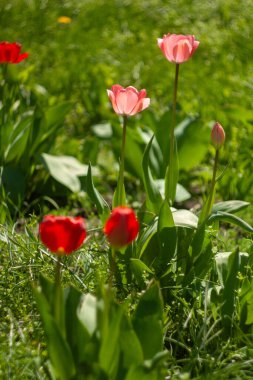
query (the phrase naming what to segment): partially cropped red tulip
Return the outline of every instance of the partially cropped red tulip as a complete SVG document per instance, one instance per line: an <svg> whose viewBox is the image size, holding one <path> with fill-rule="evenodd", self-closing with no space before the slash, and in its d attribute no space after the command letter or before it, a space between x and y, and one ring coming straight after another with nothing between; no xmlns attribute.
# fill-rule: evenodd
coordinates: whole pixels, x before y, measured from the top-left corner
<svg viewBox="0 0 253 380"><path fill-rule="evenodd" d="M216 122L213 127L211 133L211 139L213 144L215 148L215 149L219 149L223 146L225 139L225 132L222 126L217 122Z"/></svg>
<svg viewBox="0 0 253 380"><path fill-rule="evenodd" d="M80 217L56 216L50 215L46 215L43 219L39 226L39 232L41 240L44 244L50 251L61 255L64 254L68 255L79 248L83 242L86 236L86 232L84 219Z"/></svg>
<svg viewBox="0 0 253 380"><path fill-rule="evenodd" d="M104 227L104 232L110 244L115 248L120 248L125 246L132 242L137 237L139 230L139 224L134 211L130 208L122 206L114 208Z"/></svg>
<svg viewBox="0 0 253 380"><path fill-rule="evenodd" d="M124 88L117 84L112 86L111 90L107 90L108 95L110 99L114 110L118 115L131 116L135 115L137 113L142 111L148 107L150 103L150 99L146 97L146 91L147 90L143 89L139 91L135 88L131 86Z"/></svg>
<svg viewBox="0 0 253 380"><path fill-rule="evenodd" d="M14 43L10 43L6 41L2 41L4 42L0 42L0 63L7 63L16 64L27 58L30 55L27 52L20 54L21 48L22 47L19 43L15 42Z"/></svg>
<svg viewBox="0 0 253 380"><path fill-rule="evenodd" d="M199 45L199 41L196 41L194 35L180 35L167 33L162 39L158 38L158 45L162 51L167 60L171 62L179 64L188 61L191 57Z"/></svg>

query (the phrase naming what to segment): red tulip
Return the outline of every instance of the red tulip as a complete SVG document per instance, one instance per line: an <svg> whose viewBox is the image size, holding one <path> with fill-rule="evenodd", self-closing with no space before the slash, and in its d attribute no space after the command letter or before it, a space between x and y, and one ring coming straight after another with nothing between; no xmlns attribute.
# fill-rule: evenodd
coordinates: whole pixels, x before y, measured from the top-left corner
<svg viewBox="0 0 253 380"><path fill-rule="evenodd" d="M120 248L125 246L131 242L137 237L139 230L139 224L134 212L131 208L121 206L114 208L104 227L104 232L110 244L115 248Z"/></svg>
<svg viewBox="0 0 253 380"><path fill-rule="evenodd" d="M138 90L131 86L124 88L117 84L112 86L111 90L107 90L108 95L110 99L114 110L118 115L131 116L137 113L142 111L148 107L150 103L150 99L146 97L146 90L144 89L138 92Z"/></svg>
<svg viewBox="0 0 253 380"><path fill-rule="evenodd" d="M27 58L29 54L27 52L20 54L21 46L19 43L13 42L15 43L11 43L4 41L0 43L0 63L9 63L16 64Z"/></svg>
<svg viewBox="0 0 253 380"><path fill-rule="evenodd" d="M86 231L85 226L84 219L80 217L74 217L60 216L47 215L43 219L39 226L39 232L41 240L47 248L53 252L59 254L64 254L68 255L79 248L83 242L86 236Z"/></svg>
<svg viewBox="0 0 253 380"><path fill-rule="evenodd" d="M188 61L195 51L199 45L199 41L196 41L194 35L178 35L168 33L170 34L164 35L163 39L158 38L158 45L162 51L167 60L171 62L179 64Z"/></svg>
<svg viewBox="0 0 253 380"><path fill-rule="evenodd" d="M224 143L225 139L225 132L222 126L217 122L216 122L213 127L211 133L211 139L213 144L216 149L220 149Z"/></svg>

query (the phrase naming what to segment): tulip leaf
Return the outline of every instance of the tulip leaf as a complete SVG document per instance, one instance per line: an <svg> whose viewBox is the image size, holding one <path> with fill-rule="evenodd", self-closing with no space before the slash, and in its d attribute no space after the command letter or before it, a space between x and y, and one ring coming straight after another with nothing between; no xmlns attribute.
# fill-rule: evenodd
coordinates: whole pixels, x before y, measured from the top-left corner
<svg viewBox="0 0 253 380"><path fill-rule="evenodd" d="M87 172L87 166L82 164L72 156L55 156L44 153L41 155L41 159L44 166L49 172L52 177L57 181L66 187L73 192L77 192L81 190L81 185L80 181L78 177L81 176L85 176Z"/></svg>
<svg viewBox="0 0 253 380"><path fill-rule="evenodd" d="M214 214L219 211L230 213L233 213L231 214L238 212L247 207L251 204L248 202L243 201L239 200L230 200L228 201L220 202L213 205L212 212Z"/></svg>
<svg viewBox="0 0 253 380"><path fill-rule="evenodd" d="M149 167L149 157L153 139L154 139L154 135L153 135L144 152L142 163L144 184L147 196L147 206L153 211L157 213L158 213L162 202L162 197L152 176L151 171Z"/></svg>
<svg viewBox="0 0 253 380"><path fill-rule="evenodd" d="M104 222L110 212L110 209L107 203L95 187L93 181L91 164L89 163L88 169L86 182L86 186L87 192L90 198L95 205L97 209L98 213L101 217L102 221Z"/></svg>
<svg viewBox="0 0 253 380"><path fill-rule="evenodd" d="M198 217L190 211L189 210L179 209L181 210L176 210L172 212L173 217L175 225L181 227L186 227L194 229L196 229L198 225Z"/></svg>
<svg viewBox="0 0 253 380"><path fill-rule="evenodd" d="M27 146L28 141L30 133L32 126L33 119L33 115L29 114L28 114L19 121L14 127L9 140L9 144L5 152L5 162L9 162L13 160L19 160L23 153L24 153Z"/></svg>
<svg viewBox="0 0 253 380"><path fill-rule="evenodd" d="M163 334L162 330L163 320L163 303L159 285L156 281L155 283L151 285L141 297L137 306L135 312L133 316L133 326L136 333L138 337L142 347L144 359L151 359L157 352L162 351L163 347Z"/></svg>
<svg viewBox="0 0 253 380"><path fill-rule="evenodd" d="M213 214L208 218L207 222L208 224L212 224L215 221L220 221L230 223L235 225L239 227L248 232L253 233L253 228L246 222L240 218L232 214L224 212L218 211L217 213Z"/></svg>
<svg viewBox="0 0 253 380"><path fill-rule="evenodd" d="M72 354L69 346L61 333L57 324L51 312L51 308L45 296L42 292L41 288L33 288L35 298L40 314L43 323L46 336L47 340L48 351L50 360L55 377L64 380L70 380L76 374L75 366Z"/></svg>

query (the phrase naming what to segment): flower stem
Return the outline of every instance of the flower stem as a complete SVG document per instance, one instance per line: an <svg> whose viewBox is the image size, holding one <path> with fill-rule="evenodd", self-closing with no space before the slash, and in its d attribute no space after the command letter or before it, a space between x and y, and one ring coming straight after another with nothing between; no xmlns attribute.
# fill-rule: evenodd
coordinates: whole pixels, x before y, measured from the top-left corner
<svg viewBox="0 0 253 380"><path fill-rule="evenodd" d="M219 149L216 149L214 163L212 179L211 181L210 194L209 194L207 206L206 213L205 217L208 217L210 215L212 207L214 195L216 180L216 175L218 166L219 156Z"/></svg>
<svg viewBox="0 0 253 380"><path fill-rule="evenodd" d="M172 204L175 198L177 181L177 164L175 154L175 138L174 133L176 122L176 115L177 93L178 86L179 68L179 64L176 64L175 69L175 75L174 84L173 97L172 112L172 116L170 128L170 147L169 164L168 193L166 190L166 194L168 194L169 202Z"/></svg>
<svg viewBox="0 0 253 380"><path fill-rule="evenodd" d="M54 316L57 323L61 326L62 316L62 298L61 279L61 256L59 255L57 255L57 259L55 269L55 291L54 310Z"/></svg>
<svg viewBox="0 0 253 380"><path fill-rule="evenodd" d="M124 203L124 168L125 152L126 134L127 120L127 116L123 116L123 128L122 137L121 156L120 160L119 179L119 196L118 201L119 205L123 205Z"/></svg>

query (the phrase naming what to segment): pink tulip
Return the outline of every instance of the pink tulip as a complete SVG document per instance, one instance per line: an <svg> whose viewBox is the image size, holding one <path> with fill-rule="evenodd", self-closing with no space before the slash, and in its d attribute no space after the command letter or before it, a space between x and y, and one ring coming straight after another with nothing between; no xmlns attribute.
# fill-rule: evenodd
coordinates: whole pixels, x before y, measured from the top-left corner
<svg viewBox="0 0 253 380"><path fill-rule="evenodd" d="M195 51L199 45L199 41L196 41L194 35L178 35L168 33L170 34L164 35L163 39L158 38L158 45L162 51L167 60L171 62L179 64L188 61Z"/></svg>
<svg viewBox="0 0 253 380"><path fill-rule="evenodd" d="M224 143L225 139L225 132L222 126L217 122L216 122L213 127L211 133L211 139L214 146L217 150L221 148Z"/></svg>
<svg viewBox="0 0 253 380"><path fill-rule="evenodd" d="M107 93L112 104L114 111L119 115L132 116L140 112L148 107L150 103L150 99L146 97L146 90L144 89L138 92L138 90L131 86L124 88L117 84L112 86L111 90L107 90Z"/></svg>

